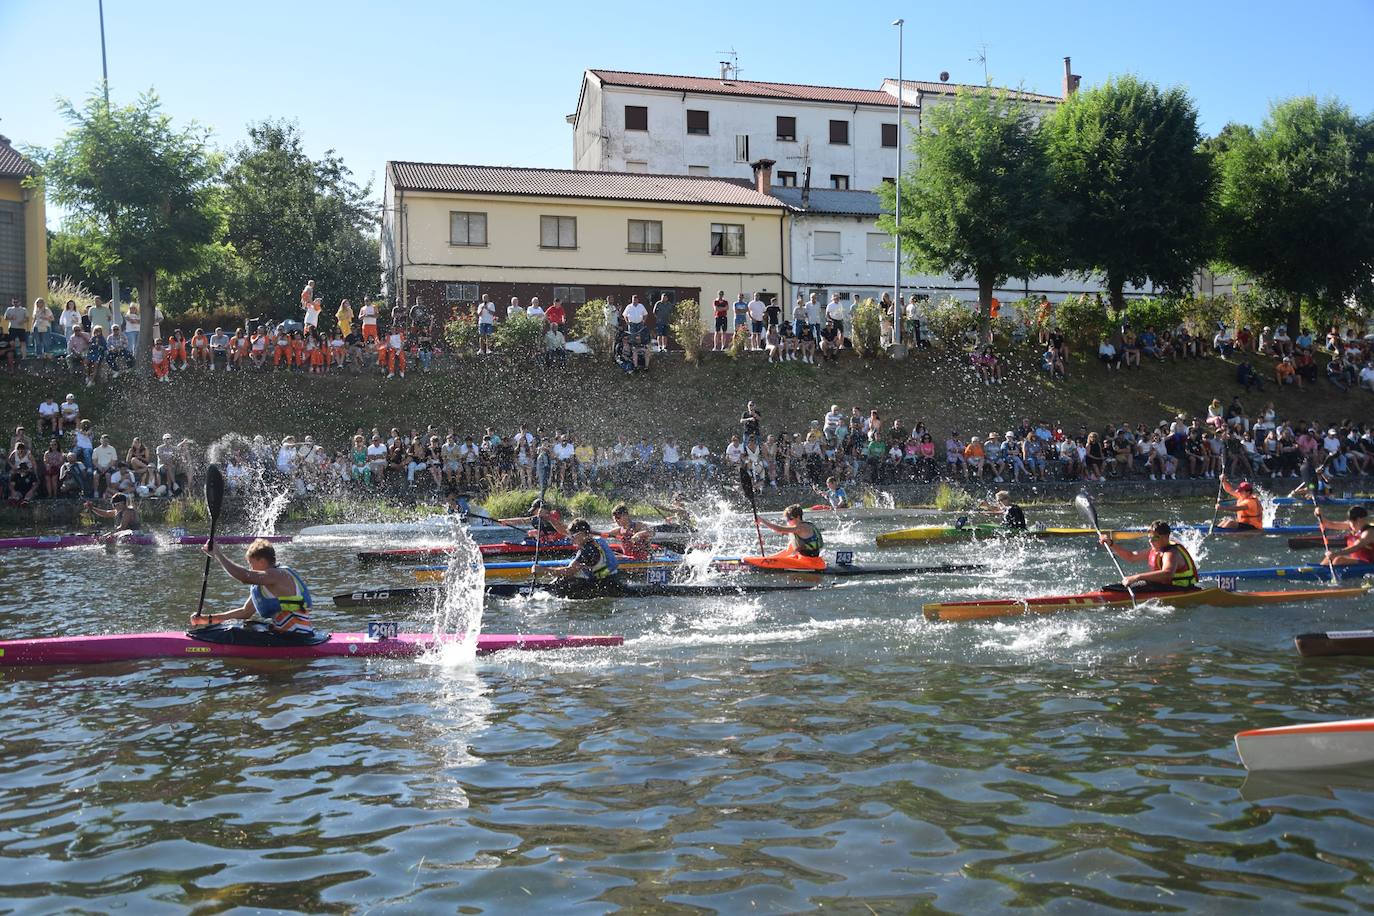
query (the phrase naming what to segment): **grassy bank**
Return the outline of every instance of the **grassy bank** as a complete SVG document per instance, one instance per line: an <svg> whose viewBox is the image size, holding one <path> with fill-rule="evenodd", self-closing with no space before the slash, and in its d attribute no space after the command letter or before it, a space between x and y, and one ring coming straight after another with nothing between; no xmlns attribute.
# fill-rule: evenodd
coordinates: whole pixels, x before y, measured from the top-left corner
<svg viewBox="0 0 1374 916"><path fill-rule="evenodd" d="M1242 394L1234 380L1235 363L1218 358L1148 365L1140 370L1109 373L1093 359L1074 357L1067 381L1051 381L1032 369L1029 349L1013 365L1005 384L990 387L976 383L962 355L924 351L905 361L866 360L847 354L836 364L814 367L798 363L770 366L757 353L735 358L708 352L701 367L686 364L678 353L656 359L650 372L627 376L608 364L584 359L558 370L516 364L501 357L460 359L390 382L373 373L314 376L249 372L226 375L186 371L169 384L123 378L93 390L56 367L0 377L0 424L33 428L40 399L73 392L99 432L109 432L121 451L136 434L152 445L165 430L206 444L228 432L273 436L310 434L339 446L357 428L423 427L431 423L480 436L487 426L509 433L520 422L546 429L570 428L587 440L613 442L618 434L655 441L674 433L685 447L701 437L718 453L735 430L745 401L755 399L769 431L802 431L833 404L879 409L885 420L924 421L938 438L956 429L965 436L1005 430L1022 416L1096 428L1108 421L1151 422L1177 414L1204 415L1209 400ZM1273 398L1282 416L1333 419L1365 417L1374 403L1368 392L1340 393L1323 381L1302 391L1267 387L1242 399L1253 413ZM1259 360L1257 369L1270 373L1270 360Z"/></svg>

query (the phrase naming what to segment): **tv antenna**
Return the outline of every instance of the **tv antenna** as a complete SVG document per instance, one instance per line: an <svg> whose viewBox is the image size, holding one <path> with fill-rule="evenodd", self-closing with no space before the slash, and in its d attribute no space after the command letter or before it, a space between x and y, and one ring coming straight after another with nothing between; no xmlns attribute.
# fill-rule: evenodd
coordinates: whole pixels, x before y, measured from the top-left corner
<svg viewBox="0 0 1374 916"><path fill-rule="evenodd" d="M738 63L739 55L733 47L728 50L719 51L715 52L725 59L719 60L720 70L720 77L722 81L737 80L741 71Z"/></svg>
<svg viewBox="0 0 1374 916"><path fill-rule="evenodd" d="M987 51L988 45L985 43L979 45L974 57L967 59L971 62L976 62L982 65L984 76L984 85L988 85L990 81L988 73L987 56Z"/></svg>

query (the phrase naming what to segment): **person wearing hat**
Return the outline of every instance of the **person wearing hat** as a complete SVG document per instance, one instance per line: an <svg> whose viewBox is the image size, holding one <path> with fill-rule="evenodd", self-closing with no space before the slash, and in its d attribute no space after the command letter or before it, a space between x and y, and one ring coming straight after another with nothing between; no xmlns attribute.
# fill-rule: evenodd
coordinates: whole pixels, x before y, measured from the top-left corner
<svg viewBox="0 0 1374 916"><path fill-rule="evenodd" d="M113 531L103 539L107 546L116 543L121 537L141 529L141 519L137 509L125 494L119 492L112 498L110 510L97 507L89 500L83 502L84 509L99 517L115 519L115 525Z"/></svg>
<svg viewBox="0 0 1374 916"><path fill-rule="evenodd" d="M530 515L526 516L499 519L500 524L517 528L529 525L530 529L527 533L528 538L532 540L568 537L569 529L562 523L560 514L556 509L545 509L541 500L536 498L530 505Z"/></svg>
<svg viewBox="0 0 1374 916"><path fill-rule="evenodd" d="M1243 481L1232 487L1223 471L1219 479L1222 489L1235 499L1235 514L1218 522L1217 527L1230 530L1259 530L1263 528L1263 508L1259 499L1255 494L1253 485L1248 481Z"/></svg>
<svg viewBox="0 0 1374 916"><path fill-rule="evenodd" d="M624 584L618 574L618 560L606 538L595 535L587 519L575 518L565 530L576 551L573 558L567 565L549 568L531 567L531 574L545 573L560 580L558 591L564 595L615 594L624 592Z"/></svg>
<svg viewBox="0 0 1374 916"><path fill-rule="evenodd" d="M1348 511L1346 524L1349 528L1344 548L1328 550L1321 560L1322 564L1344 565L1374 563L1374 527L1370 524L1367 510L1361 506L1353 506ZM1328 526L1319 508L1314 508L1314 514L1322 531L1326 531Z"/></svg>

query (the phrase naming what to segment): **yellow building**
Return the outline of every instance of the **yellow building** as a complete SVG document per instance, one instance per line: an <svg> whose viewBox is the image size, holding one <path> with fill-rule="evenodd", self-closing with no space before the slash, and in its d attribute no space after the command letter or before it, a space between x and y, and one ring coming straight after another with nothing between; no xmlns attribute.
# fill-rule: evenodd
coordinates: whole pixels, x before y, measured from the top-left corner
<svg viewBox="0 0 1374 916"><path fill-rule="evenodd" d="M7 138L0 136L0 312L9 305L11 297L19 297L24 306L31 310L34 300L47 295L47 256L44 200L40 190L23 187L23 180L35 173L34 166L14 149Z"/></svg>
<svg viewBox="0 0 1374 916"><path fill-rule="evenodd" d="M545 307L559 297L570 314L583 302L614 296L622 306L638 293L648 305L666 291L672 301L696 299L707 317L715 293L778 296L787 272L785 234L786 205L759 189L769 187L771 162L760 162L756 184L719 178L397 162L387 163L381 248L392 302L426 306L442 315L490 295L503 316L510 297L539 298Z"/></svg>

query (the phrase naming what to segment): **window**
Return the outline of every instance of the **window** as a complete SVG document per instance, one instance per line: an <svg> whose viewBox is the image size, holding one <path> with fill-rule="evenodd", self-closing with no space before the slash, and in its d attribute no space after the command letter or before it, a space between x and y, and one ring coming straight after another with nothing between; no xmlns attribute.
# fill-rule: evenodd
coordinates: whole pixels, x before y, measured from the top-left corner
<svg viewBox="0 0 1374 916"><path fill-rule="evenodd" d="M586 296L585 287L567 286L555 286L553 289L553 296L566 304L584 304L586 301Z"/></svg>
<svg viewBox="0 0 1374 916"><path fill-rule="evenodd" d="M882 177L882 182L890 185L895 183L895 179L892 177Z"/></svg>
<svg viewBox="0 0 1374 916"><path fill-rule="evenodd" d="M662 221L628 220L628 251L632 252L653 253L659 253L663 252L662 235Z"/></svg>
<svg viewBox="0 0 1374 916"><path fill-rule="evenodd" d="M745 252L744 241L744 226L740 224L728 224L712 223L711 228L711 243L710 254L717 256L744 256Z"/></svg>
<svg viewBox="0 0 1374 916"><path fill-rule="evenodd" d="M736 135L735 141L735 160L738 162L747 162L750 160L749 149L749 139L748 135Z"/></svg>
<svg viewBox="0 0 1374 916"><path fill-rule="evenodd" d="M686 114L687 122L687 134L709 135L709 112L704 110L687 110Z"/></svg>
<svg viewBox="0 0 1374 916"><path fill-rule="evenodd" d="M688 165L688 174L696 176L710 176L710 169L708 165Z"/></svg>
<svg viewBox="0 0 1374 916"><path fill-rule="evenodd" d="M830 188L838 190L849 190L849 175L833 174L830 177Z"/></svg>
<svg viewBox="0 0 1374 916"><path fill-rule="evenodd" d="M457 246L487 246L487 213L450 211L450 244Z"/></svg>
<svg viewBox="0 0 1374 916"><path fill-rule="evenodd" d="M841 258L841 234L837 231L816 231L813 235L813 249L815 258L837 260Z"/></svg>
<svg viewBox="0 0 1374 916"><path fill-rule="evenodd" d="M829 129L830 143L837 145L849 145L849 122L842 120L831 120L829 123Z"/></svg>
<svg viewBox="0 0 1374 916"><path fill-rule="evenodd" d="M798 175L796 171L780 171L776 173L778 185L784 187L796 187Z"/></svg>
<svg viewBox="0 0 1374 916"><path fill-rule="evenodd" d="M624 124L626 130L648 131L647 106L625 105L624 110Z"/></svg>
<svg viewBox="0 0 1374 916"><path fill-rule="evenodd" d="M463 283L445 283L445 302L469 302L474 303L480 299L478 283Z"/></svg>
<svg viewBox="0 0 1374 916"><path fill-rule="evenodd" d="M776 121L776 128L777 140L782 141L795 141L796 137L796 118L793 116L777 116Z"/></svg>
<svg viewBox="0 0 1374 916"><path fill-rule="evenodd" d="M896 148L898 145L898 125L894 123L883 123L881 126L881 146L887 148Z"/></svg>
<svg viewBox="0 0 1374 916"><path fill-rule="evenodd" d="M626 160L626 171L642 173L647 172L647 161L637 160Z"/></svg>
<svg viewBox="0 0 1374 916"><path fill-rule="evenodd" d="M560 216L541 216L540 248L576 249L577 245L576 218Z"/></svg>
<svg viewBox="0 0 1374 916"><path fill-rule="evenodd" d="M867 260L872 261L892 263L893 259L892 237L888 234L869 232L867 236Z"/></svg>

